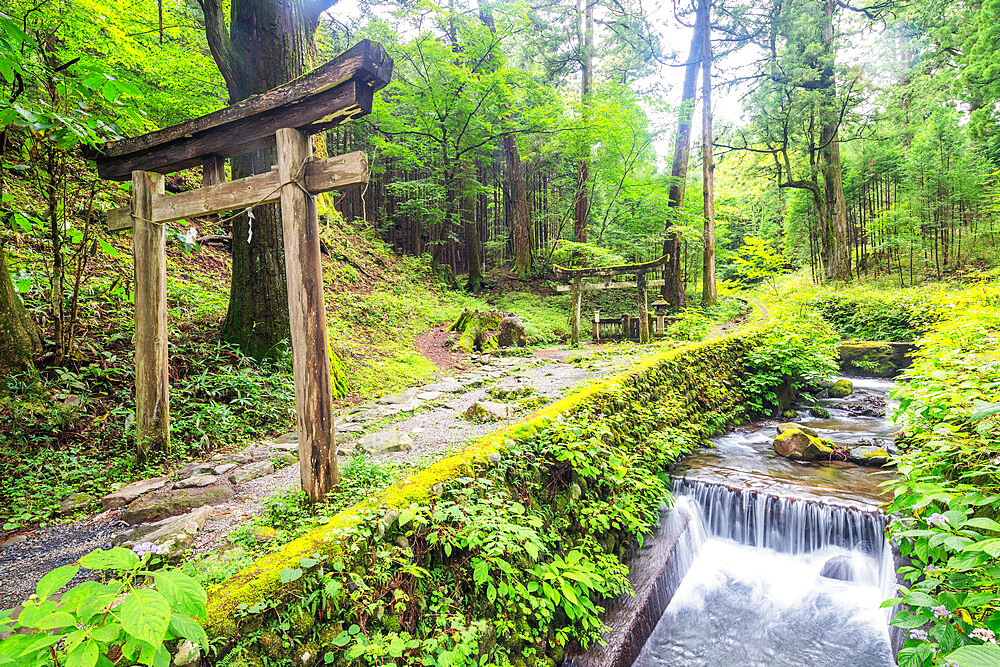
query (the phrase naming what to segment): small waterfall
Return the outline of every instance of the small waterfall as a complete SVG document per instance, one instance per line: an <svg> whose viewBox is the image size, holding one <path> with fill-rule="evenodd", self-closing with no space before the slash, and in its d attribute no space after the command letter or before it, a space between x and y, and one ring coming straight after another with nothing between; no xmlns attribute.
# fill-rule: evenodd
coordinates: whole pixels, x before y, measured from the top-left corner
<svg viewBox="0 0 1000 667"><path fill-rule="evenodd" d="M833 546L862 551L881 563L886 547L884 535L886 519L881 513L756 492L750 489L733 489L723 485L687 479L675 480L673 494L677 497L690 497L700 509L705 531L711 536L729 539L743 545L768 548L781 553L796 554L806 553Z"/></svg>

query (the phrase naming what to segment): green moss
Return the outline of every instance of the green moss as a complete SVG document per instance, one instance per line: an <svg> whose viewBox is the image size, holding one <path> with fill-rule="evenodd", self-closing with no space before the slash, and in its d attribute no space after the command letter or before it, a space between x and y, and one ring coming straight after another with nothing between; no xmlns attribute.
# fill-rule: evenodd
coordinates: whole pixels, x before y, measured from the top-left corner
<svg viewBox="0 0 1000 667"><path fill-rule="evenodd" d="M242 604L253 604L262 599L275 598L282 587L279 576L283 569L295 566L301 558L317 553L332 557L343 553L343 542L349 529L384 515L388 509L398 510L431 497L436 485L453 478L471 474L475 466L486 464L491 453L504 451L506 441L529 436L548 425L552 419L597 405L602 413L613 417L641 439L653 431L672 425L685 424L685 434L693 428L704 434L718 432L738 411L740 396L736 385L747 351L760 336L760 329L754 328L744 332L659 352L640 359L629 369L619 374L585 384L568 396L537 411L521 421L491 432L464 450L404 479L380 494L341 512L329 521L256 562L209 592L207 629L213 636L237 634L237 608ZM650 412L648 405L662 405L662 411ZM660 414L671 415L666 423L660 418ZM629 407L634 405L643 407L633 413Z"/></svg>
<svg viewBox="0 0 1000 667"><path fill-rule="evenodd" d="M839 346L839 356L841 367L844 371L869 373L881 377L890 377L896 374L898 370L896 351L892 345L886 342L868 341L844 341Z"/></svg>
<svg viewBox="0 0 1000 667"><path fill-rule="evenodd" d="M828 391L830 397L835 398L841 398L849 396L853 391L853 384L850 380L844 379L840 379L833 383Z"/></svg>
<svg viewBox="0 0 1000 667"><path fill-rule="evenodd" d="M809 411L812 416L819 418L828 419L830 416L829 410L824 407L820 406L812 406Z"/></svg>
<svg viewBox="0 0 1000 667"><path fill-rule="evenodd" d="M890 455L888 451L882 448L867 452L863 454L862 458L869 459L869 458L888 459Z"/></svg>

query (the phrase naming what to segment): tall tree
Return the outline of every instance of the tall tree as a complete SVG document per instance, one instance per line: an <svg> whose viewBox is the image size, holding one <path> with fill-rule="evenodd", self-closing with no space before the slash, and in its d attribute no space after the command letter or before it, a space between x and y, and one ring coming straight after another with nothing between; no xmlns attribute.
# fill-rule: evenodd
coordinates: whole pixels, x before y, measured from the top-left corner
<svg viewBox="0 0 1000 667"><path fill-rule="evenodd" d="M11 282L10 275L6 261L4 245L0 239L0 382L4 383L13 373L35 373L34 358L41 350L41 343L36 326L29 316L19 296ZM0 392L5 388L0 384Z"/></svg>
<svg viewBox="0 0 1000 667"><path fill-rule="evenodd" d="M503 137L503 148L505 163L505 182L510 199L511 233L513 245L513 273L522 280L529 277L532 267L531 226L524 175L521 163L520 153L513 132L506 132ZM495 38L497 33L496 25L489 0L479 0L480 18ZM502 109L505 123L511 128L515 125L515 115L506 101Z"/></svg>
<svg viewBox="0 0 1000 667"><path fill-rule="evenodd" d="M703 45L708 29L708 0L698 0L696 19L682 89L682 94L672 166L668 205L674 219L669 220L662 252L667 259L663 268L664 284L661 290L661 295L674 310L685 306L686 297L681 274L681 252L680 237L675 228L683 206L691 142L692 123L699 68L703 54Z"/></svg>
<svg viewBox="0 0 1000 667"><path fill-rule="evenodd" d="M315 54L314 37L320 14L337 0L232 0L228 27L224 12L225 0L199 0L203 10L209 47L223 77L232 103L281 85L302 74L312 65ZM233 261L229 307L221 332L222 339L234 343L252 356L267 356L289 337L289 324L281 223L277 204L256 207L252 218L242 214L232 219ZM244 155L232 161L233 178L269 172L275 162L274 150L268 150Z"/></svg>
<svg viewBox="0 0 1000 667"><path fill-rule="evenodd" d="M714 170L712 124L712 80L711 76L712 56L711 31L711 0L701 0L706 16L706 34L702 44L702 133L703 155L703 189L704 243L702 280L703 284L702 303L706 306L713 305L717 299L717 289L715 271L715 222L714 199Z"/></svg>
<svg viewBox="0 0 1000 667"><path fill-rule="evenodd" d="M592 99L594 35L594 0L577 0L577 11L579 23L579 33L578 37L580 49L579 57L581 70L581 120L583 127L583 139L578 157L574 214L574 240L584 244L587 240L587 229L590 212L590 174L592 149L589 124L591 116L590 111Z"/></svg>

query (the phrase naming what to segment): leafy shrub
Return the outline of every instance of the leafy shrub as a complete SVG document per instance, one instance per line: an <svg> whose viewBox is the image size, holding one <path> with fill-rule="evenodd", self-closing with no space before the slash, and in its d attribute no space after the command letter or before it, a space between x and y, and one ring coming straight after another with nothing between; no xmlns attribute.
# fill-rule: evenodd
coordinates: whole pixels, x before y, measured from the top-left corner
<svg viewBox="0 0 1000 667"><path fill-rule="evenodd" d="M901 477L892 484L894 498L887 511L899 518L890 524L890 534L911 564L901 569L907 583L897 598L885 603L902 605L891 624L907 630L907 639L898 661L904 667L947 664L946 659L962 665L1000 664L1000 650L994 645L1000 626L996 594L1000 577L1000 425L1000 287L979 285L949 299L949 305L936 314L942 319L920 343L912 364L894 393L900 402L899 415L906 425L905 452L896 459Z"/></svg>
<svg viewBox="0 0 1000 667"><path fill-rule="evenodd" d="M790 398L801 388L810 382L824 379L836 373L836 347L837 337L827 323L807 314L781 316L777 323L766 330L759 344L753 346L748 355L746 374L741 382L748 413L769 414L779 406L782 391Z"/></svg>
<svg viewBox="0 0 1000 667"><path fill-rule="evenodd" d="M158 562L151 550L152 545L144 544L129 550L115 547L107 551L99 549L84 556L76 563L57 568L44 576L36 586L36 593L23 606L15 620L10 619L14 610L0 611L0 633L17 632L0 641L0 663L24 667L50 665L74 667L112 666L112 658L123 657L129 664L169 665L171 657L166 644L185 639L204 649L208 647L208 638L198 619L205 620L207 595L203 588L190 577L170 568L153 569ZM106 572L108 577L102 581L86 581L69 589L57 599L53 599L79 572L81 568Z"/></svg>
<svg viewBox="0 0 1000 667"><path fill-rule="evenodd" d="M935 318L933 308L926 300L915 294L896 294L881 292L847 294L830 294L819 297L814 304L824 318L831 322L840 337L879 341L901 341L914 340L928 330Z"/></svg>

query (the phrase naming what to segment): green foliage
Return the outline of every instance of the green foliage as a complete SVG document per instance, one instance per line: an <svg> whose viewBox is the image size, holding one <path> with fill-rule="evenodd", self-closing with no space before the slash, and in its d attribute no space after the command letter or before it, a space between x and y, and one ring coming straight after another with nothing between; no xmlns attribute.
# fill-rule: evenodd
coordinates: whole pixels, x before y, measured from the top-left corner
<svg viewBox="0 0 1000 667"><path fill-rule="evenodd" d="M742 285L752 285L762 281L774 287L773 280L784 272L785 259L782 255L773 245L771 241L755 237L745 237L743 246L739 247L738 254L734 261L733 273Z"/></svg>
<svg viewBox="0 0 1000 667"><path fill-rule="evenodd" d="M14 610L0 611L0 633L16 632L0 641L0 665L89 667L110 666L119 655L130 663L163 667L169 665L171 658L167 645L184 638L205 651L209 641L198 619L205 620L207 595L203 588L190 577L167 567L154 568L160 563L151 553L151 545L145 544L130 550L115 547L107 551L99 549L84 556L76 563L57 568L44 576L36 586L36 592L23 606L15 620L10 619ZM82 569L102 571L106 577L100 581L85 581L56 596Z"/></svg>
<svg viewBox="0 0 1000 667"><path fill-rule="evenodd" d="M950 297L948 306L939 312L941 319L920 342L912 365L895 391L907 428L904 452L895 460L902 477L891 483L895 496L888 510L901 518L891 523L889 532L912 563L901 570L908 584L890 604L902 604L892 624L909 629L909 638L900 654L900 665L932 665L941 654L961 665L977 665L976 658L995 659L994 637L1000 630L1000 619L995 592L1000 582L1000 471L997 461L1000 394L1000 357L994 342L1000 331L1000 292L994 285L978 285Z"/></svg>
<svg viewBox="0 0 1000 667"><path fill-rule="evenodd" d="M804 313L783 316L763 334L760 343L749 351L747 363L747 373L742 382L748 412L756 414L769 414L781 406L780 401L782 394L789 400L806 384L827 378L836 372L836 347L837 337L827 323L814 316Z"/></svg>
<svg viewBox="0 0 1000 667"><path fill-rule="evenodd" d="M933 308L924 295L913 293L889 293L880 292L854 292L847 294L823 294L815 302L815 306L823 317L831 323L841 337L861 340L884 341L910 341L920 337L937 320Z"/></svg>

